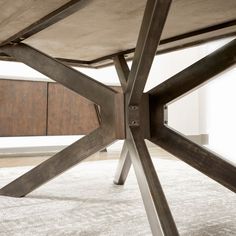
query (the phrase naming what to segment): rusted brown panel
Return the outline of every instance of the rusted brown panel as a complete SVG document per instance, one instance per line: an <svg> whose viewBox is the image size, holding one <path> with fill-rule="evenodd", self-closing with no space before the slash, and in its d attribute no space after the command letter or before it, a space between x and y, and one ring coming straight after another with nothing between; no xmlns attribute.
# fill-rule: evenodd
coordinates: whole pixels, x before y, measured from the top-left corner
<svg viewBox="0 0 236 236"><path fill-rule="evenodd" d="M49 83L48 92L48 135L77 135L75 134L83 135L87 134L98 127L99 127L99 123L95 109L94 104L81 96L57 83Z"/></svg>
<svg viewBox="0 0 236 236"><path fill-rule="evenodd" d="M47 84L43 82L20 81L14 80L0 80L0 136L27 136L42 135L46 135L46 118L47 96Z"/></svg>
<svg viewBox="0 0 236 236"><path fill-rule="evenodd" d="M126 137L125 130L125 115L124 99L124 95L121 93L117 94L116 97L115 107L116 113L116 137L119 139L124 139Z"/></svg>
<svg viewBox="0 0 236 236"><path fill-rule="evenodd" d="M126 135L125 132L125 122L124 109L125 111L124 104L124 96L123 91L121 86L112 86L110 87L119 93L116 96L116 100L115 104L116 108L116 137L119 139L124 139Z"/></svg>

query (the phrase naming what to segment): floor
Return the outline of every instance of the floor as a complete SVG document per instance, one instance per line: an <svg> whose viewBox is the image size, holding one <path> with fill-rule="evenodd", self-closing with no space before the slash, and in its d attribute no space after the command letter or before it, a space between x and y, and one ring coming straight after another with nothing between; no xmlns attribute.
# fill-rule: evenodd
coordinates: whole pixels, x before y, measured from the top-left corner
<svg viewBox="0 0 236 236"><path fill-rule="evenodd" d="M22 154L1 155L0 153L0 168L3 167L11 167L24 166L28 166L37 165L46 160L52 156L52 154L48 155L44 153L39 155L35 154L31 155L25 155L21 153ZM121 144L120 144L116 146L108 149L109 150L99 152L86 159L85 161L105 160L118 159L119 157L122 146ZM148 148L151 156L156 157L168 159L176 159L175 157L163 150L154 145L147 141Z"/></svg>
<svg viewBox="0 0 236 236"><path fill-rule="evenodd" d="M84 162L71 169L23 198L15 198L0 196L0 236L41 236L48 235L61 236L66 235L77 236L147 236L151 235L150 229L133 169L132 169L124 186L117 186L113 184L113 179L119 154L118 150L108 150L108 152L101 152L91 157L89 161ZM186 236L236 236L236 198L234 193L221 186L167 153L150 145L149 149L172 212L174 218L180 234ZM2 159L0 171L0 187L32 168L32 166L24 166L38 163L49 157L7 157Z"/></svg>

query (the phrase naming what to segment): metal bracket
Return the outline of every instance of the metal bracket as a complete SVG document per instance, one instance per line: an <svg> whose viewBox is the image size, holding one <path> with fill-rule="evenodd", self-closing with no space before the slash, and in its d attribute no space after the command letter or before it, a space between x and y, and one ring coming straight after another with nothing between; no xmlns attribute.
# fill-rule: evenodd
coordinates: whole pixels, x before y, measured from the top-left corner
<svg viewBox="0 0 236 236"><path fill-rule="evenodd" d="M128 120L129 126L133 127L138 126L140 126L140 111L139 106L135 105L131 105L127 108L129 108L128 111Z"/></svg>

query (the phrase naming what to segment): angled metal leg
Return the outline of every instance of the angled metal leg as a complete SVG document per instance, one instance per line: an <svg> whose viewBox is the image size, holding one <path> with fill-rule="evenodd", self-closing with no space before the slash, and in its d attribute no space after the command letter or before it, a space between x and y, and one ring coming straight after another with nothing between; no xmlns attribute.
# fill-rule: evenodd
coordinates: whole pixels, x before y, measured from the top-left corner
<svg viewBox="0 0 236 236"><path fill-rule="evenodd" d="M128 173L131 164L129 154L130 153L131 158L138 181L151 228L153 235L179 235L173 219L156 173L144 141L144 133L139 126L146 126L142 129L149 128L149 120L147 114L142 114L142 101L144 88L155 54L167 16L171 1L156 1L148 0L146 7L142 24L134 56L134 58L130 73L129 73L124 58L116 58L114 61L125 95L126 131L126 141L122 151L122 155L119 163L115 180L116 183L123 183ZM126 145L129 147L127 151ZM128 73L129 75L127 80Z"/></svg>
<svg viewBox="0 0 236 236"><path fill-rule="evenodd" d="M128 78L130 71L127 63L123 55L119 55L119 56L113 58L114 64L120 81L123 92L125 92L127 88L127 84Z"/></svg>
<svg viewBox="0 0 236 236"><path fill-rule="evenodd" d="M158 145L203 173L234 192L236 191L236 166L232 163L228 162L218 155L194 143L167 127L164 123L165 118L164 111L164 107L165 105L174 101L187 93L191 92L193 89L197 89L214 76L220 73L236 63L236 40L234 39L226 45L205 57L172 77L148 92L150 99L150 116L151 136L149 140Z"/></svg>
<svg viewBox="0 0 236 236"><path fill-rule="evenodd" d="M125 182L129 172L131 165L131 161L129 151L127 146L127 142L125 139L122 149L121 154L119 160L119 161L116 172L114 179L114 183L118 185L123 185Z"/></svg>
<svg viewBox="0 0 236 236"><path fill-rule="evenodd" d="M14 58L18 61L23 63L47 76L53 80L61 84L67 88L77 93L95 103L99 105L107 107L107 100L112 98L117 92L105 85L76 70L43 53L34 48L25 44L21 43L16 45L8 45L0 47L0 51Z"/></svg>
<svg viewBox="0 0 236 236"><path fill-rule="evenodd" d="M18 197L24 196L35 189L78 163L91 155L104 148L117 139L117 119L118 115L116 109L120 100L119 94L115 91L85 75L39 51L27 45L21 44L16 45L9 45L1 47L0 50L8 55L9 55L49 77L97 104L101 106L100 128L76 142L69 147L58 153L48 160L39 165L24 175L20 177L0 190L0 195L4 195Z"/></svg>
<svg viewBox="0 0 236 236"><path fill-rule="evenodd" d="M232 163L228 162L218 155L196 144L172 130L168 128L164 127L158 130L158 135L149 140L151 141L177 157L188 164L211 178L224 186L234 192L236 192L236 166Z"/></svg>
<svg viewBox="0 0 236 236"><path fill-rule="evenodd" d="M127 145L126 140L125 140L123 145L116 172L114 179L114 184L123 185L125 182L129 172L131 165L131 161ZM122 89L125 94L125 103L127 103L127 96L126 92L127 86L128 77L130 72L128 65L123 55L121 55L114 58L113 59L116 70L121 84ZM127 128L127 119L126 122L126 130ZM125 114L126 112L126 106L125 108Z"/></svg>
<svg viewBox="0 0 236 236"><path fill-rule="evenodd" d="M142 196L153 235L165 235L172 236L179 235L174 221L167 202L159 180L154 167L145 143L139 128L131 128L131 138L128 142L128 144L132 161L139 186Z"/></svg>
<svg viewBox="0 0 236 236"><path fill-rule="evenodd" d="M130 73L129 68L123 56L118 56L113 59L121 85L125 95L126 130L128 130L129 122L127 117L128 113L128 108L131 104L135 104L139 103L143 93L143 91L155 54L166 19L169 9L171 1L156 1L148 1L146 7L142 24L139 36L132 66ZM128 152L124 144L122 151L120 160L118 165L114 183L123 184L128 174L130 167L131 163Z"/></svg>
<svg viewBox="0 0 236 236"><path fill-rule="evenodd" d="M139 103L141 99L146 82L152 65L161 36L166 20L172 0L148 0L147 3L139 35L132 65L128 80L128 84L127 89L129 93L130 91L129 105L134 105Z"/></svg>
<svg viewBox="0 0 236 236"><path fill-rule="evenodd" d="M44 162L34 168L28 172L4 187L0 191L0 195L15 197L20 197L24 196L65 171L82 161L86 158L102 149L114 141L114 138L109 136L106 131L99 128L71 145Z"/></svg>
<svg viewBox="0 0 236 236"><path fill-rule="evenodd" d="M193 91L193 89L196 89L202 86L214 76L224 71L236 63L236 38L230 42L190 66L173 76L154 88L147 92L160 103L165 105L166 104L173 101L178 98L178 99L182 96Z"/></svg>

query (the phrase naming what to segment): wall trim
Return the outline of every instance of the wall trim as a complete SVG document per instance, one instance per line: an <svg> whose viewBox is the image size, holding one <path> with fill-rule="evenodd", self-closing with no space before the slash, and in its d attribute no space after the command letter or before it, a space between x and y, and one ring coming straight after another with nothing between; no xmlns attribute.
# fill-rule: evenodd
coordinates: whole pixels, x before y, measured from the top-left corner
<svg viewBox="0 0 236 236"><path fill-rule="evenodd" d="M0 158L3 157L30 157L51 156L62 150L68 146L66 145L60 145L56 146L42 146L22 147L2 148L0 148ZM186 137L192 141L200 145L207 145L209 142L209 135L207 134L201 134L199 135L187 135ZM147 142L147 146L151 147L160 148L150 142Z"/></svg>

